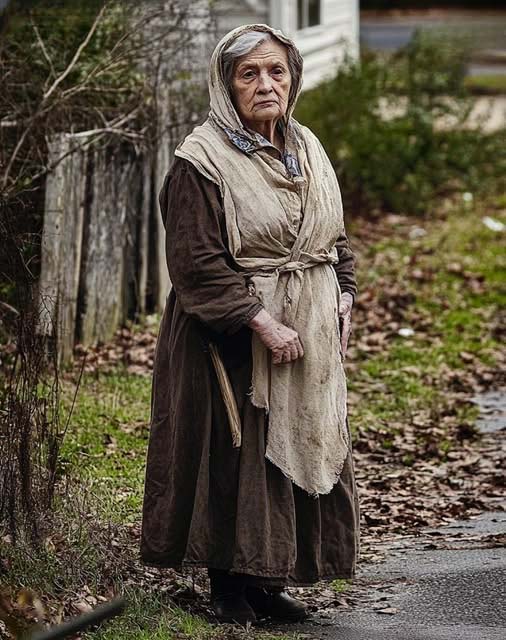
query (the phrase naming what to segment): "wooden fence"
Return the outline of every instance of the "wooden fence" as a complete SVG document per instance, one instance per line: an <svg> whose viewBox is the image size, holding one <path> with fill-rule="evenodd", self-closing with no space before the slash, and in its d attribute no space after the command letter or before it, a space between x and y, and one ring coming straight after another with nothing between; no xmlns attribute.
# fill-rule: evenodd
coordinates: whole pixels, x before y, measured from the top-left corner
<svg viewBox="0 0 506 640"><path fill-rule="evenodd" d="M175 146L203 115L202 91L206 73L201 61L209 58L209 46L215 41L208 1L194 2L185 27L192 37L186 39L187 45L174 48L173 40L178 38L178 33L170 33L164 45L156 29L163 29L164 25L151 24L147 38L159 42L160 59L151 61L155 74L157 122L156 143L149 151L138 151L131 145L108 136L98 142L84 138L83 133L61 133L49 140L47 164L55 168L47 175L39 289L40 311L39 332L56 340L60 361L70 360L76 342L86 346L109 339L127 319L136 319L143 314L162 311L170 286L165 255L165 235L158 203L158 194L173 157ZM143 71L149 75L153 71L148 68Z"/></svg>
<svg viewBox="0 0 506 640"><path fill-rule="evenodd" d="M60 134L50 141L48 162L57 162L56 169L47 177L39 294L41 306L40 331L56 337L62 359L68 360L76 340L86 345L110 338L117 327L127 319L157 308L159 300L166 294L167 278L164 282L158 275L164 265L157 265L162 258L155 243L150 241L158 213L154 200L153 157L149 155L135 154L130 146L109 142L103 147L88 147L71 134Z"/></svg>

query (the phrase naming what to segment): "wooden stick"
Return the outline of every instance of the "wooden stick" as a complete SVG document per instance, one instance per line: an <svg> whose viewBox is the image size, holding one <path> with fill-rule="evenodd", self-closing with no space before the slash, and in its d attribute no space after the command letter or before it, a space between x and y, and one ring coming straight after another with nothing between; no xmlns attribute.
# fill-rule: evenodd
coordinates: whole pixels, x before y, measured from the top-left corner
<svg viewBox="0 0 506 640"><path fill-rule="evenodd" d="M209 350L218 380L228 417L232 438L233 447L238 449L241 445L242 438L241 427L241 422L237 405L230 380L216 345L210 342L209 345Z"/></svg>

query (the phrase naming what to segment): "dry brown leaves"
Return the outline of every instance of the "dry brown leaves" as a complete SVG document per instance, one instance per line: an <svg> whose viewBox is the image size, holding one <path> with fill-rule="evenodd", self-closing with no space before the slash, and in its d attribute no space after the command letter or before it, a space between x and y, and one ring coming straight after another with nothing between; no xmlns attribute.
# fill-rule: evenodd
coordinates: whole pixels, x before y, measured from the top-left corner
<svg viewBox="0 0 506 640"><path fill-rule="evenodd" d="M122 328L116 331L113 339L108 343L100 343L96 345L87 347L80 344L75 347L76 364L82 364L84 359L84 371L90 373L104 373L112 371L119 366L124 366L129 373L139 375L151 375L156 344L157 333L156 320L154 316L148 316L146 323L142 328Z"/></svg>

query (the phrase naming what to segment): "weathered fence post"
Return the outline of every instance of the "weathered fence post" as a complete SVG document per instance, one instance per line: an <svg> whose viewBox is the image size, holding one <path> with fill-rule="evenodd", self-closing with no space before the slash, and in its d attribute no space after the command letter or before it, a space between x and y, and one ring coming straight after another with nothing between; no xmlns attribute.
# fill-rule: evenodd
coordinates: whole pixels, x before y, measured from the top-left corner
<svg viewBox="0 0 506 640"><path fill-rule="evenodd" d="M127 247L129 227L129 212L135 211L137 195L133 178L138 166L136 162L123 153L121 148L108 146L90 151L90 168L84 236L85 241L83 251L81 269L78 326L79 339L85 345L93 344L97 339L104 340L110 339L124 317L125 287L125 255Z"/></svg>
<svg viewBox="0 0 506 640"><path fill-rule="evenodd" d="M148 232L151 201L143 202L151 187L144 186L140 170L143 158L138 158L127 148L112 142L87 150L72 141L72 134L60 134L49 142L49 162L56 165L53 171L47 175L40 283L39 288L40 310L39 332L57 338L60 361L70 359L76 338L86 345L110 338L132 309L137 310L140 298L145 309L146 275L142 293L137 286L138 222L140 210L143 223L139 232L145 236ZM140 261L147 265L149 258L145 253ZM77 148L72 152L72 144Z"/></svg>
<svg viewBox="0 0 506 640"><path fill-rule="evenodd" d="M84 169L85 158L81 152L70 153L73 137L69 134L59 134L50 141L48 151L48 164L57 163L55 169L48 175L46 183L44 224L42 242L41 273L39 283L40 315L39 320L39 331L44 335L57 337L58 351L60 359L66 360L71 354L73 350L77 307L82 239L86 173Z"/></svg>

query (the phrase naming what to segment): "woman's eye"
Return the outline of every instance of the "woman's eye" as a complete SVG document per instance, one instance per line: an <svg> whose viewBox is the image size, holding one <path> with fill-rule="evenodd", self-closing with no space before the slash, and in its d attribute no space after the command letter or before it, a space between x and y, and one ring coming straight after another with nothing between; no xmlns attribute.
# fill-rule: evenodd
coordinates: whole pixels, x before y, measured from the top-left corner
<svg viewBox="0 0 506 640"><path fill-rule="evenodd" d="M273 73L278 75L283 73L284 70L281 68L275 68L273 71Z"/></svg>
<svg viewBox="0 0 506 640"><path fill-rule="evenodd" d="M254 77L254 73L252 71L248 71L243 74L243 78L249 79L250 78Z"/></svg>

